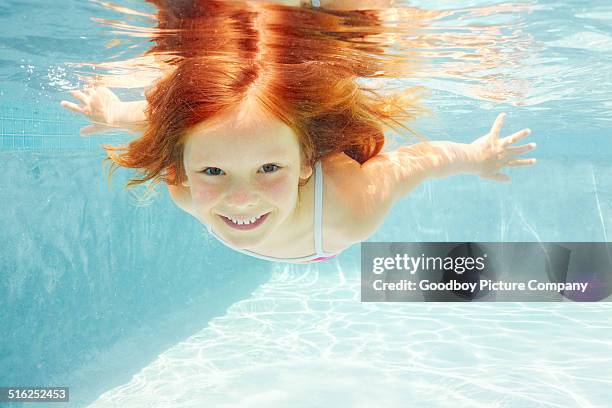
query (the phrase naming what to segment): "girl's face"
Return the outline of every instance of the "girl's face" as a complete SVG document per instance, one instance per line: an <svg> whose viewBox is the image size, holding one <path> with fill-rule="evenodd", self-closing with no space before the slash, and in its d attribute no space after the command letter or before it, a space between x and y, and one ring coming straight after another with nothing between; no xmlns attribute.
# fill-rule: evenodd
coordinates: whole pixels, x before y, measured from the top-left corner
<svg viewBox="0 0 612 408"><path fill-rule="evenodd" d="M184 164L188 181L182 184L190 187L194 212L200 221L208 225L229 244L242 249L255 248L284 224L291 225L297 218L298 184L301 178L308 178L312 172L311 167L301 166L301 156L297 135L281 121L259 113L249 115L249 119L237 121L235 115L228 115L214 122L194 126L187 134L184 150Z"/></svg>

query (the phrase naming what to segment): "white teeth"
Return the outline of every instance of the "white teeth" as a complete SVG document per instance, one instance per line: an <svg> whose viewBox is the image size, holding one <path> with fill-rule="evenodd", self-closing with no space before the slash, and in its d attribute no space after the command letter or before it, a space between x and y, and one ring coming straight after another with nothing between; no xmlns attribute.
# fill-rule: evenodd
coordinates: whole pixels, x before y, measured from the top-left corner
<svg viewBox="0 0 612 408"><path fill-rule="evenodd" d="M229 219L234 223L240 225L245 225L253 223L257 220L263 216L263 215L261 216L252 218L252 219L245 221L236 220L230 217L226 217Z"/></svg>

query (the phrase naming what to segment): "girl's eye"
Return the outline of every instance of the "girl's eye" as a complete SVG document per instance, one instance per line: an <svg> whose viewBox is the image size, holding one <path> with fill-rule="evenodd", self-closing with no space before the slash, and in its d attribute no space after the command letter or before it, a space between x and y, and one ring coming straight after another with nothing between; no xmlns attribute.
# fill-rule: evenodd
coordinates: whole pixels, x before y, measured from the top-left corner
<svg viewBox="0 0 612 408"><path fill-rule="evenodd" d="M269 163L262 166L262 169L264 169L264 172L269 173L269 172L273 172L281 168L278 165Z"/></svg>
<svg viewBox="0 0 612 408"><path fill-rule="evenodd" d="M221 169L214 167L208 167L203 170L202 169L202 173L207 174L205 175L216 176L221 175L222 171Z"/></svg>

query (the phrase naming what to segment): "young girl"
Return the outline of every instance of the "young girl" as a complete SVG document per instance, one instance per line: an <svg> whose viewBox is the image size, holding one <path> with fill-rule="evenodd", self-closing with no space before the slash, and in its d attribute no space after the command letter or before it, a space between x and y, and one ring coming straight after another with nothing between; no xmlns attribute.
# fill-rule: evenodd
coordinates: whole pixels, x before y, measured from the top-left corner
<svg viewBox="0 0 612 408"><path fill-rule="evenodd" d="M211 234L235 250L266 260L300 263L326 260L375 233L394 204L427 178L467 173L498 181L509 181L509 177L499 171L506 167L533 165L536 160L516 157L535 148L535 143L515 146L517 142L530 134L528 128L501 138L505 114L499 114L489 133L469 144L426 141L383 153L384 126L392 127L412 118L418 109L411 89L387 97L357 84L355 79L381 72L381 61L371 55L384 52L368 43L366 51L353 43L318 36L313 45L313 33L288 32L289 27L299 27L307 18L311 27L319 14L295 14L290 7L250 5L246 16L236 3L202 2L196 9L180 10L181 24L192 30L170 40L166 36L158 40L158 48L172 43L178 59L173 70L147 92L147 102L121 102L109 89L99 86L71 93L81 104L62 101L62 106L90 117L93 124L81 130L87 135L114 126L144 133L126 147L105 146L114 165L138 169L144 177L131 180L129 184L164 181L175 204L205 225ZM374 33L380 22L370 14L350 14ZM178 11L159 4L160 26L176 18ZM223 32L223 27L236 16L232 31ZM283 38L291 37L291 47L281 47ZM212 32L224 40L211 45ZM344 32L344 40L351 35L364 37L362 33ZM210 58L212 49L225 58ZM235 27L240 23L247 24L244 33ZM325 30L331 29L327 18Z"/></svg>

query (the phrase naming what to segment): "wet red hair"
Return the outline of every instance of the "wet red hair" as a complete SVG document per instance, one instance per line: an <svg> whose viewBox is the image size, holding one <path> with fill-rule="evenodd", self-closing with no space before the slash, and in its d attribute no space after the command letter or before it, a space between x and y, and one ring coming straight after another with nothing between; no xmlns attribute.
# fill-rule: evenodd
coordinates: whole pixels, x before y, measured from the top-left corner
<svg viewBox="0 0 612 408"><path fill-rule="evenodd" d="M297 134L302 154L309 166L329 154L343 152L361 164L379 153L384 146L384 127L401 127L420 110L414 89L406 88L398 93L383 95L358 83L360 78L385 76L396 63L374 39L385 31L376 10L324 11L275 5L222 1L149 0L158 7L158 33L155 38L155 46L147 53L161 56L172 66L172 70L161 78L146 92L148 125L141 137L134 140L126 147L104 146L112 163L111 172L119 166L137 169L142 177L130 179L127 187L150 181L177 185L186 179L183 163L183 146L186 132L195 125L212 119L239 106L252 97L267 112L280 119Z"/></svg>

